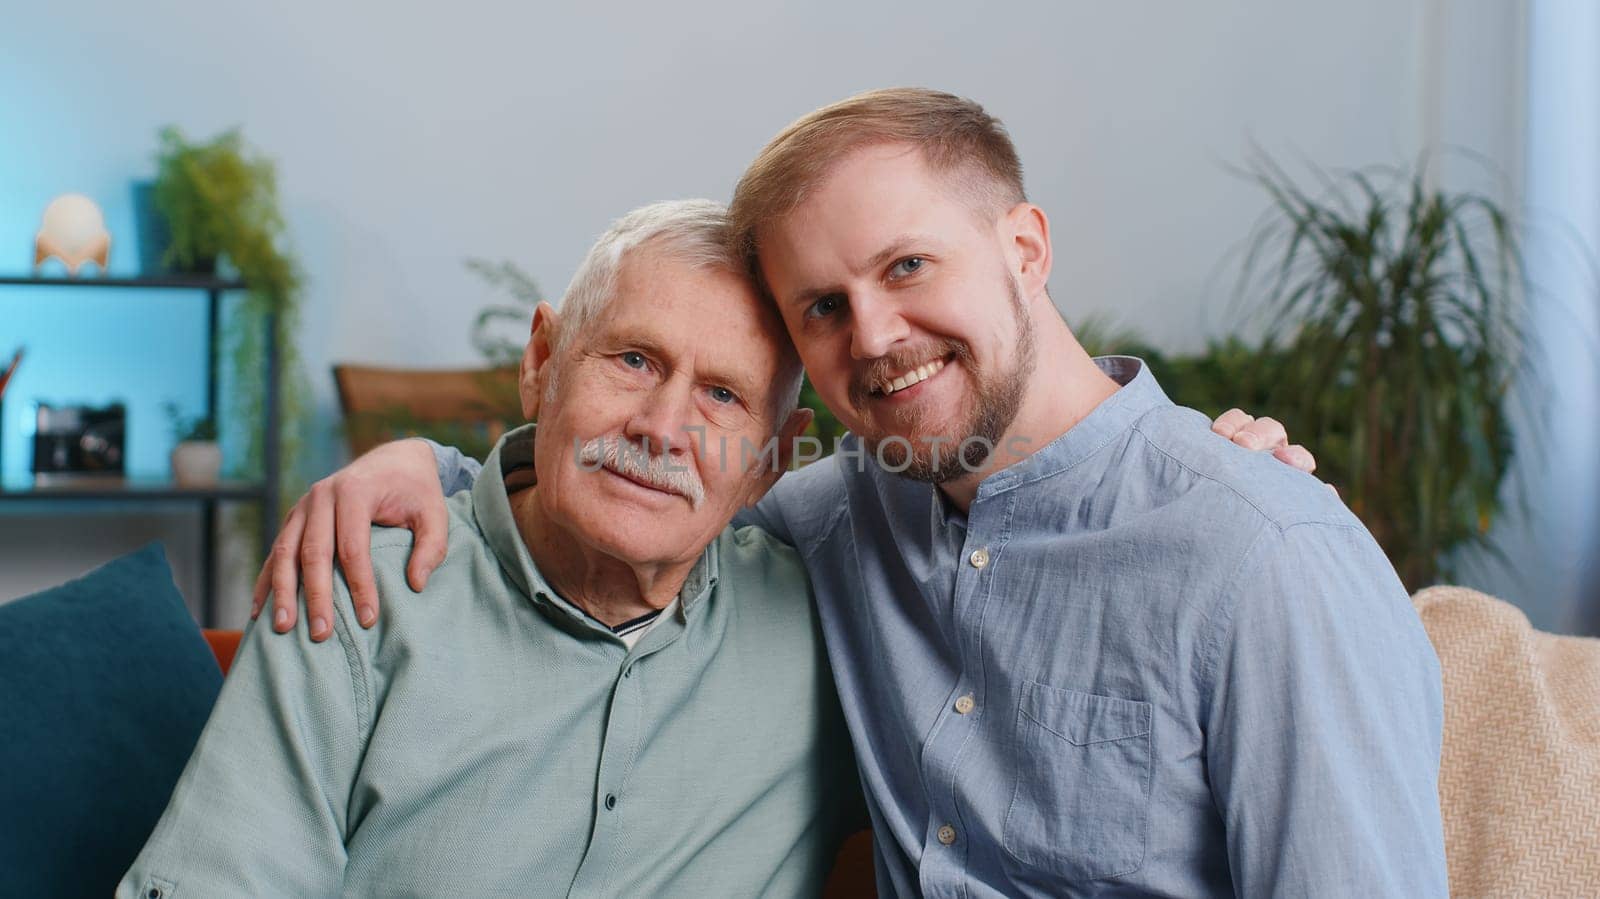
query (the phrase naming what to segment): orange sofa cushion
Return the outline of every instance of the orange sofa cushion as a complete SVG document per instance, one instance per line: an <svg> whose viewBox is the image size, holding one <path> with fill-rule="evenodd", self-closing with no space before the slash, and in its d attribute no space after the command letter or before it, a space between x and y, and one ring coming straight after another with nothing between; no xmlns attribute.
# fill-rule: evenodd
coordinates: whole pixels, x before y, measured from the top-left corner
<svg viewBox="0 0 1600 899"><path fill-rule="evenodd" d="M203 629L202 632L214 655L223 674L227 674L242 638L242 630L210 629Z"/></svg>

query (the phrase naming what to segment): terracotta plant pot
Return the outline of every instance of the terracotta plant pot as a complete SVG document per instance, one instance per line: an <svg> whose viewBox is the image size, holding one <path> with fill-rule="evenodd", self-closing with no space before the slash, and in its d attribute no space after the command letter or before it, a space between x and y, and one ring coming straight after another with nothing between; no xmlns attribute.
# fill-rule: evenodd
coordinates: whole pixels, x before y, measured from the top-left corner
<svg viewBox="0 0 1600 899"><path fill-rule="evenodd" d="M222 462L220 445L214 441L182 441L177 444L171 453L171 465L175 483L182 487L211 487L218 483Z"/></svg>

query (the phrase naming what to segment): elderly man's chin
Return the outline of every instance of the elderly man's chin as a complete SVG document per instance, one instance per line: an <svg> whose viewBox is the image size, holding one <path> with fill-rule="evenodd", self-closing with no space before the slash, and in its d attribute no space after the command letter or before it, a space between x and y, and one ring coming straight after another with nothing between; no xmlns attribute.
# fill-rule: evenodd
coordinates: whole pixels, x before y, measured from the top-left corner
<svg viewBox="0 0 1600 899"><path fill-rule="evenodd" d="M711 529L711 511L703 506L697 511L684 496L641 484L607 468L584 473L592 482L580 528L586 541L625 562L655 562L697 555L709 539L699 539L703 531Z"/></svg>
<svg viewBox="0 0 1600 899"><path fill-rule="evenodd" d="M703 524L684 504L672 512L649 506L619 502L594 503L589 514L576 523L574 530L580 542L623 564L632 565L648 565L689 561L698 556L715 533L705 534Z"/></svg>

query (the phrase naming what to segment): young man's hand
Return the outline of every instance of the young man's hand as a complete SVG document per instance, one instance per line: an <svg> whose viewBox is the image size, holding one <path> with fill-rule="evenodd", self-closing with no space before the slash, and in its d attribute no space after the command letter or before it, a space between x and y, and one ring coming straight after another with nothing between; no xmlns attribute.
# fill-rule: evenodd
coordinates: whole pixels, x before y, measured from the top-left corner
<svg viewBox="0 0 1600 899"><path fill-rule="evenodd" d="M448 542L448 517L431 447L419 440L401 440L379 446L315 485L290 511L255 584L251 616L256 619L271 593L273 629L281 634L295 627L298 587L303 583L312 640L321 642L332 632L333 555L337 553L361 625L369 626L378 619L379 605L370 556L371 525L407 527L416 535L408 566L408 583L420 592L432 571L445 559Z"/></svg>

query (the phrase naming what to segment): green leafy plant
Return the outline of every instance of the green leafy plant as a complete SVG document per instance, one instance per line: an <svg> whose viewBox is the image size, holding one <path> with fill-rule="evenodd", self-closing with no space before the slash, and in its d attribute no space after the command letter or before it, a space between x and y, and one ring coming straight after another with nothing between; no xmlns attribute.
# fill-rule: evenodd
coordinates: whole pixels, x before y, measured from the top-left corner
<svg viewBox="0 0 1600 899"><path fill-rule="evenodd" d="M503 432L481 421L424 419L406 407L397 405L352 416L346 423L347 432L362 438L381 442L412 437L424 437L446 446L454 447L466 456L484 462ZM519 408L516 418L508 419L513 425L521 420Z"/></svg>
<svg viewBox="0 0 1600 899"><path fill-rule="evenodd" d="M823 457L833 453L836 441L846 433L847 429L822 401L808 375L802 382L799 406L813 410L814 416L806 431L806 435L816 438L821 444Z"/></svg>
<svg viewBox="0 0 1600 899"><path fill-rule="evenodd" d="M224 343L230 369L227 379L234 392L227 406L249 425L239 432L247 437L241 463L248 471L262 468L266 436L255 423L263 420L265 397L265 322L270 314L274 322L280 361L280 432L269 437L277 441L283 465L279 488L281 502L291 502L305 487L294 469L305 412L306 384L296 349L302 281L299 267L286 248L284 221L279 208L274 164L247 146L236 128L205 142L190 142L177 128L167 126L160 133L153 198L171 233L163 262L179 271L213 271L220 261L232 267L249 287L243 304L225 319ZM251 517L240 518L241 527L254 528Z"/></svg>
<svg viewBox="0 0 1600 899"><path fill-rule="evenodd" d="M1514 448L1510 423L1519 392L1533 385L1522 328L1525 299L1516 229L1498 205L1480 193L1444 191L1430 186L1422 169L1368 169L1335 176L1318 170L1319 192L1306 191L1264 155L1246 172L1271 198L1271 209L1249 240L1239 291L1262 336L1251 342L1236 336L1210 342L1202 353L1168 356L1133 335L1090 321L1076 329L1092 353L1125 352L1145 358L1174 401L1215 416L1234 405L1279 418L1296 441L1309 445L1319 460L1319 475L1334 485L1382 546L1406 586L1414 590L1451 576L1455 551L1472 546L1497 554L1487 534L1503 510Z"/></svg>
<svg viewBox="0 0 1600 899"><path fill-rule="evenodd" d="M176 403L168 402L163 406L172 428L174 442L204 441L208 442L217 440L218 433L214 419L206 416L184 416Z"/></svg>
<svg viewBox="0 0 1600 899"><path fill-rule="evenodd" d="M1169 354L1149 343L1132 330L1111 328L1104 320L1089 319L1072 326L1074 334L1089 353L1096 356L1117 354L1136 356L1144 361L1170 398L1177 404L1196 409L1214 418L1230 408L1237 407L1277 415L1268 405L1272 398L1274 362L1282 356L1282 352L1270 346L1253 344L1237 336L1211 340L1202 352L1189 354Z"/></svg>
<svg viewBox="0 0 1600 899"><path fill-rule="evenodd" d="M481 309L475 317L470 336L473 345L491 366L517 366L521 360L535 310L544 299L543 293L533 278L510 261L492 262L481 259L467 259L464 265L492 286L511 295L511 303L492 304Z"/></svg>
<svg viewBox="0 0 1600 899"><path fill-rule="evenodd" d="M1449 574L1451 551L1468 546L1488 548L1489 526L1503 510L1505 481L1513 458L1511 411L1519 375L1527 375L1522 329L1525 300L1517 234L1503 209L1481 193L1444 191L1429 184L1425 169L1368 169L1337 176L1317 172L1322 188L1316 195L1302 189L1277 165L1262 155L1250 172L1272 200L1271 212L1252 238L1240 283L1260 300L1266 334L1249 383L1265 388L1260 408L1280 417L1296 439L1315 448L1324 478L1339 485L1351 507L1378 540L1408 587L1416 589Z"/></svg>
<svg viewBox="0 0 1600 899"><path fill-rule="evenodd" d="M1234 337L1211 342L1203 353L1168 357L1132 335L1089 321L1079 331L1092 353L1125 352L1144 357L1174 400L1215 416L1234 405L1279 418L1296 441L1308 445L1319 459L1319 476L1334 484L1384 549L1406 586L1414 590L1452 576L1455 552L1470 547L1500 555L1488 538L1492 523L1503 513L1514 450L1511 423L1515 406L1537 386L1521 325L1526 301L1516 228L1502 209L1482 193L1440 191L1420 169L1368 169L1336 176L1319 171L1320 192L1309 193L1264 155L1246 172L1271 197L1270 211L1252 236L1241 271L1240 294L1264 335L1256 342ZM1526 422L1539 423L1539 410L1528 402Z"/></svg>

